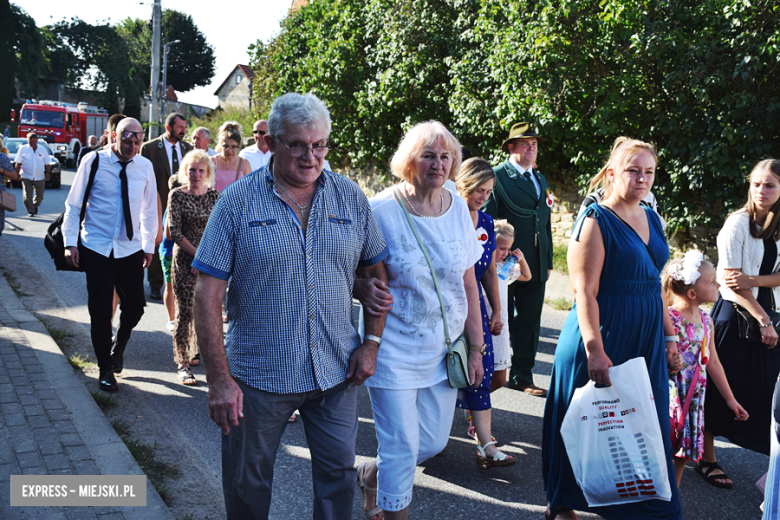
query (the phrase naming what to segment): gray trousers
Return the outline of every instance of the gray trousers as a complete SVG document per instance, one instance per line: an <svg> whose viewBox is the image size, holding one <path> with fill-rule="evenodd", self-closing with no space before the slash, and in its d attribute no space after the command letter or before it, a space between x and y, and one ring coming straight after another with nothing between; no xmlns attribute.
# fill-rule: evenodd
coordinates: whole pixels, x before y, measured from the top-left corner
<svg viewBox="0 0 780 520"><path fill-rule="evenodd" d="M21 183L22 181L24 204L26 209L29 214L36 214L38 206L41 204L43 199L46 180L33 181L28 179L22 178Z"/></svg>
<svg viewBox="0 0 780 520"><path fill-rule="evenodd" d="M357 399L357 386L350 382L345 382L326 391L319 390L295 394L277 394L260 391L234 378L243 393L243 414L238 427L230 426L230 433L222 438L222 458L223 486L228 520L266 520L269 514L274 464L281 438L291 414L298 408L302 417L312 462L315 520L342 520L352 518L352 512L356 478L354 450L358 424Z"/></svg>

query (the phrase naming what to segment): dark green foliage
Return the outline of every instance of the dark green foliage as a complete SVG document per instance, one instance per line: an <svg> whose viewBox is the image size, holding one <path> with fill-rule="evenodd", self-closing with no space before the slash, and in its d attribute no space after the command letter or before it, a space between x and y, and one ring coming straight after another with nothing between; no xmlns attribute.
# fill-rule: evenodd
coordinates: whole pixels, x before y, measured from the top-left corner
<svg viewBox="0 0 780 520"><path fill-rule="evenodd" d="M338 143L342 161L358 167L373 165L383 171L404 131L416 122L432 118L445 122L471 151L497 162L504 159L499 147L514 121L531 120L548 140L540 152L539 167L555 183L578 182L582 189L602 165L616 136L626 135L656 143L661 161L654 190L673 228L694 224L719 226L725 214L743 203L746 191L745 177L757 161L780 151L780 4L773 0L704 0L697 2L658 0L437 0L315 0L283 21L281 34L270 43L253 46L257 106L266 111L275 95L290 91L314 91L328 104L333 116L333 140Z"/></svg>
<svg viewBox="0 0 780 520"><path fill-rule="evenodd" d="M180 42L169 46L167 81L177 92L186 92L198 86L209 85L215 73L215 59L213 47L207 42L205 37L195 24L190 15L174 10L164 10L162 17L161 51L165 43L180 40ZM152 26L148 20L126 18L115 27L125 41L129 50L134 73L145 81L147 88L151 79Z"/></svg>
<svg viewBox="0 0 780 520"><path fill-rule="evenodd" d="M8 79L12 78L16 75L18 68L17 57L15 53L9 50L14 49L16 40L15 35L15 18L8 0L0 0L0 49L5 49L5 52L0 52L0 71L4 71L5 80L0 81L0 120L4 121L8 118L12 105L14 93L14 83Z"/></svg>
<svg viewBox="0 0 780 520"><path fill-rule="evenodd" d="M132 99L139 98L144 92L144 81L135 74L132 68L128 46L124 39L120 37L114 27L107 24L91 25L75 17L69 22L59 22L46 28L52 34L52 41L61 42L63 47L73 55L79 57L70 64L69 69L76 79L74 86L83 88L90 87L104 92L103 104L110 112L118 110L119 98Z"/></svg>
<svg viewBox="0 0 780 520"><path fill-rule="evenodd" d="M16 5L10 4L10 17L2 16L2 25L6 25L10 21L13 28L10 33L12 38L11 47L6 47L4 51L14 58L10 73L3 80L13 85L11 79L15 75L19 82L23 93L31 95L37 95L40 88L39 77L46 75L46 64L43 53L44 48L42 39L33 19L22 9Z"/></svg>

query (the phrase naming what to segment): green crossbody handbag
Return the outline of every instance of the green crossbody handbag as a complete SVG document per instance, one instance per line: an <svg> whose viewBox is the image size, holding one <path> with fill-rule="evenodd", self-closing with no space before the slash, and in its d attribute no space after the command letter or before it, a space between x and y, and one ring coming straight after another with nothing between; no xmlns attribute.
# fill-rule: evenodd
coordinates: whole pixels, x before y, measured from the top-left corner
<svg viewBox="0 0 780 520"><path fill-rule="evenodd" d="M438 296L441 308L446 343L448 350L446 361L448 381L451 388L465 388L472 385L468 374L468 343L464 333L452 343L449 333L445 307L432 261L400 196L397 187L394 187L394 196L403 211L409 225L421 249L428 264Z"/></svg>

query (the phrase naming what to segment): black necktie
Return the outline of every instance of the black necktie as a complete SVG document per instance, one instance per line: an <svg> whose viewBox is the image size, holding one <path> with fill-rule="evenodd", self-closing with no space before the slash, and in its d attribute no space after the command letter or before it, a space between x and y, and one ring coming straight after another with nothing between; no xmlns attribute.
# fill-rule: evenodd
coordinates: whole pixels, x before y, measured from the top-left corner
<svg viewBox="0 0 780 520"><path fill-rule="evenodd" d="M123 212L125 223L126 233L129 240L133 240L133 227L129 200L128 183L126 169L127 165L133 161L126 161L124 162L120 161L121 169L119 175L121 183L121 191L123 208Z"/></svg>
<svg viewBox="0 0 780 520"><path fill-rule="evenodd" d="M171 175L175 175L178 174L179 166L179 161L178 154L176 146L172 146L172 168Z"/></svg>
<svg viewBox="0 0 780 520"><path fill-rule="evenodd" d="M530 183L531 183L533 190L536 191L536 187L532 179L532 175L530 170L526 170L523 174L524 178Z"/></svg>

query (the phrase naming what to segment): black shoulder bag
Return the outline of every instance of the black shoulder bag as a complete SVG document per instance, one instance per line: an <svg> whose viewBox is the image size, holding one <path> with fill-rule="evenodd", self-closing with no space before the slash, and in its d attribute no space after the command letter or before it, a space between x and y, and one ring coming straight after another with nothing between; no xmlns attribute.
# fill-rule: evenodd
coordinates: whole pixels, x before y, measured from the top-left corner
<svg viewBox="0 0 780 520"><path fill-rule="evenodd" d="M81 267L75 268L67 262L64 255L65 250L64 239L61 228L64 220L65 212L62 212L50 225L44 240L44 244L55 264L56 271L73 271L84 272ZM99 164L99 154L95 153L95 158L92 163L89 177L81 207L79 222L79 232L78 247L81 248L81 242L80 238L81 228L81 224L85 216L87 203L94 181Z"/></svg>
<svg viewBox="0 0 780 520"><path fill-rule="evenodd" d="M754 343L762 343L762 337L760 323L748 310L736 303L732 302L738 318L737 320L738 324L739 338L744 341ZM767 313L770 320L771 324L780 336L780 315L775 309L774 290L770 288L772 296L772 308Z"/></svg>

